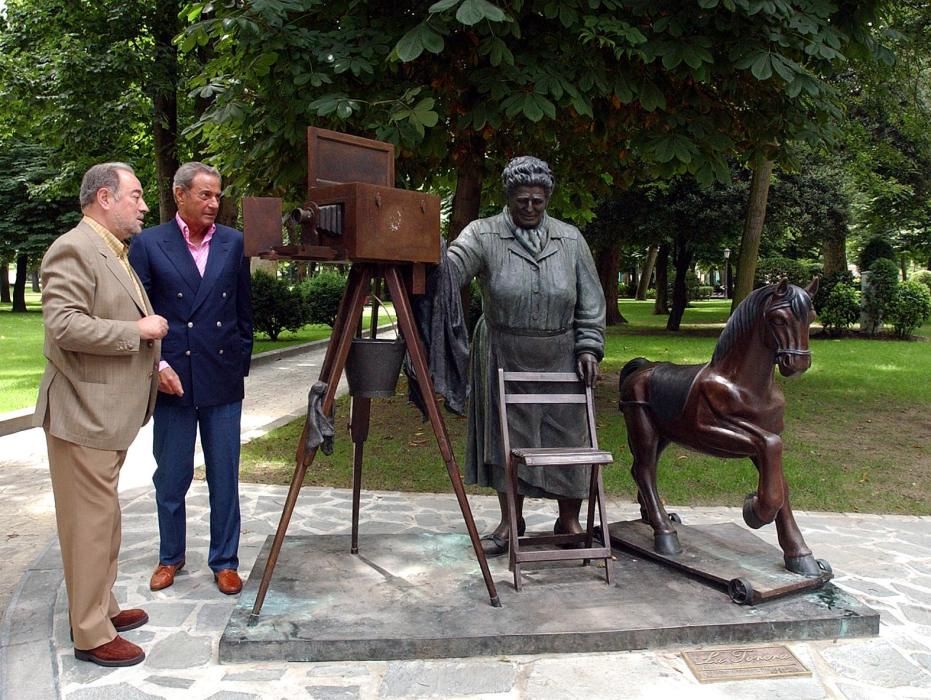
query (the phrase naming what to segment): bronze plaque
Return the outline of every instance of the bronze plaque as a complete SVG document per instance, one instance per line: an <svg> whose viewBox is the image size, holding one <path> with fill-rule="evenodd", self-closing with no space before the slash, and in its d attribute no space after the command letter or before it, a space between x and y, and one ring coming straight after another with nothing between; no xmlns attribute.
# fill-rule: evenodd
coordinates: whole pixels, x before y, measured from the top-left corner
<svg viewBox="0 0 931 700"><path fill-rule="evenodd" d="M685 651L682 655L698 681L703 683L712 682L802 676L808 676L812 674L784 644L760 647L744 647L696 651Z"/></svg>

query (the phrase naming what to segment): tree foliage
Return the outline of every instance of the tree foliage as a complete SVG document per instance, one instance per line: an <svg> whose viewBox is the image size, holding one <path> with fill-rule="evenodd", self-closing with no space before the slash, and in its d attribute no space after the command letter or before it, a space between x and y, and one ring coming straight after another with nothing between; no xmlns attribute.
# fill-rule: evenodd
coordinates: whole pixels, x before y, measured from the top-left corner
<svg viewBox="0 0 931 700"><path fill-rule="evenodd" d="M17 260L17 279L12 300L13 311L25 311L25 277L31 258L34 267L50 243L59 235L75 224L79 217L76 199L53 196L45 186L54 173L49 164L51 154L47 148L10 139L0 142L0 211L4 212L0 218L0 260Z"/></svg>
<svg viewBox="0 0 931 700"><path fill-rule="evenodd" d="M81 4L64 0L7 0L5 13L0 16L0 139L15 138L47 147L53 175L43 186L56 194L75 194L84 171L92 164L105 161L125 161L134 166L152 205L161 200L162 218L174 213L167 179L178 165L177 140L178 133L177 92L181 77L173 37L180 29L177 0L145 0L133 3L104 0ZM180 104L189 122L191 105L182 92Z"/></svg>
<svg viewBox="0 0 931 700"><path fill-rule="evenodd" d="M931 4L907 1L889 4L883 22L885 38L899 60L890 66L856 61L837 80L838 90L843 92L849 118L846 123L839 153L846 177L855 231L861 245L868 239L879 236L893 245L897 254L911 257L931 269L931 131L927 128L931 120Z"/></svg>
<svg viewBox="0 0 931 700"><path fill-rule="evenodd" d="M838 97L825 79L847 51L870 45L869 23L879 2L836 4L827 0L792 3L782 0L712 0L680 1L548 0L544 2L468 0L408 3L401 11L394 3L296 0L269 0L259 3L191 3L187 18L193 22L181 47L213 46L213 57L196 87L216 100L197 126L244 192L271 191L298 197L304 178L303 143L305 124L312 123L368 134L398 144L401 156L399 171L412 187L447 182L477 153L486 157L479 177L484 183L515 152L533 152L552 161L561 184L553 205L558 216L585 220L596 203L595 195L642 178L664 178L687 174L704 185L728 179L727 157L735 153L747 158L759 151L781 156L778 145L794 140L821 142L839 115ZM500 201L496 185L489 195Z"/></svg>

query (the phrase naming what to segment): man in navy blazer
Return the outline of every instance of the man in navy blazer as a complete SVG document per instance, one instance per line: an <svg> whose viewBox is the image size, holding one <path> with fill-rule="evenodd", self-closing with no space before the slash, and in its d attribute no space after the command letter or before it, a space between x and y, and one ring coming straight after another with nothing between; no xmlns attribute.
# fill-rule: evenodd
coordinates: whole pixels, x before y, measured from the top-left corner
<svg viewBox="0 0 931 700"><path fill-rule="evenodd" d="M159 371L159 393L154 413L153 450L157 465L154 477L160 537L159 561L149 583L152 591L172 586L176 572L185 565L186 529L185 497L193 478L195 440L198 428L203 448L210 506L210 539L208 562L220 591L229 595L238 593L243 585L237 572L240 523L238 480L240 445L240 425L245 376L249 373L253 337L249 261L244 257L242 232L215 223L220 203L221 179L217 170L200 162L182 164L174 176L173 189L178 211L174 220L142 231L131 243L129 258L151 300L155 312L167 318L169 330L162 344Z"/></svg>

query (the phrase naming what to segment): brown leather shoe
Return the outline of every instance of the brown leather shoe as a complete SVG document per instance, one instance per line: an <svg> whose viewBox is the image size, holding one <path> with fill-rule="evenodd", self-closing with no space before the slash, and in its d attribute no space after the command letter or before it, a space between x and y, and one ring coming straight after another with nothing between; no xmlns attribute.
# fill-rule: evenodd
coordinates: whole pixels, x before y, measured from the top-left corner
<svg viewBox="0 0 931 700"><path fill-rule="evenodd" d="M179 571L183 569L185 563L183 560L175 565L171 565L159 563L152 575L150 582L150 589L154 591L161 590L171 586L174 582L175 574Z"/></svg>
<svg viewBox="0 0 931 700"><path fill-rule="evenodd" d="M140 627L148 622L149 618L146 612L140 609L127 609L122 611L110 619L117 632L126 632ZM74 642L73 630L70 630L70 640Z"/></svg>
<svg viewBox="0 0 931 700"><path fill-rule="evenodd" d="M74 650L75 659L91 662L101 666L110 667L122 667L135 665L142 662L145 658L145 652L138 646L117 635L114 639L109 642L89 650Z"/></svg>
<svg viewBox="0 0 931 700"><path fill-rule="evenodd" d="M117 632L126 632L140 627L148 622L149 618L146 612L141 609L127 609L121 611L119 614L111 618L111 622L115 627Z"/></svg>
<svg viewBox="0 0 931 700"><path fill-rule="evenodd" d="M242 589L242 581L236 570L230 569L225 569L214 573L215 580L219 591L227 595L234 595L239 593Z"/></svg>

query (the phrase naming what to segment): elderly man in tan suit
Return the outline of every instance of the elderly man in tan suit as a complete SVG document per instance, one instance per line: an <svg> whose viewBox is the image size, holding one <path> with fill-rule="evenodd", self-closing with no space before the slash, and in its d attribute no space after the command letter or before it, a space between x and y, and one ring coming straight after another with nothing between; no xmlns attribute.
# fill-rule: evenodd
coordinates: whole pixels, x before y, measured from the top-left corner
<svg viewBox="0 0 931 700"><path fill-rule="evenodd" d="M92 166L83 178L79 197L84 219L52 244L43 259L41 269L46 366L37 401L35 420L45 431L76 658L105 666L129 666L144 660L143 650L117 634L140 626L149 620L143 609L121 610L112 593L121 541L121 516L117 490L119 474L127 449L153 410L158 381L155 369L160 353L160 340L167 332L167 320L153 313L150 302L126 258L127 238L141 229L146 207L140 183L130 166L120 162Z"/></svg>

